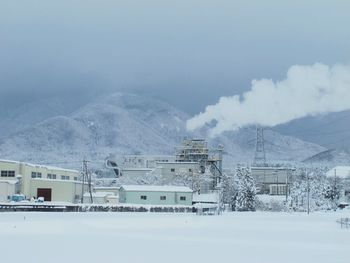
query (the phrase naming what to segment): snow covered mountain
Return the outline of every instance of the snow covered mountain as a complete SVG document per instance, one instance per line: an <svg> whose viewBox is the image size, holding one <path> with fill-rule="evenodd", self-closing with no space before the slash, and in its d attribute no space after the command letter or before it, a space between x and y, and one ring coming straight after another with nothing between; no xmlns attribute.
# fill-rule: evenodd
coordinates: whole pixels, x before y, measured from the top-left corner
<svg viewBox="0 0 350 263"><path fill-rule="evenodd" d="M307 117L298 119L285 124L274 127L273 129L278 132L287 135L299 138L303 140L313 142L320 145L330 149L338 149L342 150L349 151L350 147L350 111L345 111L341 112L333 113L323 115Z"/></svg>
<svg viewBox="0 0 350 263"><path fill-rule="evenodd" d="M193 134L186 133L185 122L191 116L161 100L138 95L123 93L115 93L110 95L97 98L74 111L66 114L59 114L37 122L32 120L32 124L21 128L21 122L12 130L16 131L0 138L0 158L12 159L79 168L81 160L85 157L97 163L101 163L110 154L118 155L127 154L173 154L175 146L179 144L184 136L204 137L204 130ZM265 146L268 160L281 161L300 161L320 152L326 150L326 148L269 130L265 132L266 140ZM226 133L217 138L209 139L209 143L212 147L222 143L225 148L225 166L232 166L238 162L250 162L253 156L255 141L255 129L251 127L235 132Z"/></svg>
<svg viewBox="0 0 350 263"><path fill-rule="evenodd" d="M349 165L350 161L350 154L347 152L341 150L331 149L332 150L327 150L319 153L304 160L303 162L307 164L315 164L320 165L320 164L324 166L333 167L339 165Z"/></svg>

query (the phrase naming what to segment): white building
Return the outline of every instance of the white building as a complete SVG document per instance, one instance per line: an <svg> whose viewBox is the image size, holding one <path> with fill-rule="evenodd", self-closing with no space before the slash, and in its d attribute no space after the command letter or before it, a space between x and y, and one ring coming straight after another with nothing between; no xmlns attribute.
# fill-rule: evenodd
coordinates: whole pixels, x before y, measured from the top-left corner
<svg viewBox="0 0 350 263"><path fill-rule="evenodd" d="M172 162L176 161L174 156L160 155L127 155L117 158L115 158L122 168L156 168L158 162Z"/></svg>
<svg viewBox="0 0 350 263"><path fill-rule="evenodd" d="M7 160L0 160L0 201L8 200L8 197L14 194L24 194L29 199L33 198L44 197L44 201L60 201L76 203L80 201L82 189L82 184L79 180L80 173L75 170L64 169L56 167L47 166L27 163Z"/></svg>
<svg viewBox="0 0 350 263"><path fill-rule="evenodd" d="M120 203L136 204L157 205L183 205L192 206L192 189L184 186L164 186L142 185L122 185L119 191Z"/></svg>

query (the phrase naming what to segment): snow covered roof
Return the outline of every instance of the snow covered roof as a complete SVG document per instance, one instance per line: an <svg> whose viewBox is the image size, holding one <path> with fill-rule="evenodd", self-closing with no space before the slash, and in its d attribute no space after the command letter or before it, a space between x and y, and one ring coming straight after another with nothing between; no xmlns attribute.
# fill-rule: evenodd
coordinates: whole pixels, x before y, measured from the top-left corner
<svg viewBox="0 0 350 263"><path fill-rule="evenodd" d="M327 172L326 175L328 177L334 177L335 175L340 178L350 178L350 166L336 166Z"/></svg>
<svg viewBox="0 0 350 263"><path fill-rule="evenodd" d="M264 203L269 203L275 201L281 202L285 201L286 197L285 195L273 195L263 194L259 194L256 196L258 199L258 200Z"/></svg>
<svg viewBox="0 0 350 263"><path fill-rule="evenodd" d="M295 170L295 168L289 167L281 167L265 166L251 166L251 170Z"/></svg>
<svg viewBox="0 0 350 263"><path fill-rule="evenodd" d="M17 181L19 180L5 180L1 179L0 182L0 183L4 183L13 184L13 185L19 182Z"/></svg>
<svg viewBox="0 0 350 263"><path fill-rule="evenodd" d="M4 159L0 159L0 162L16 164L22 164L33 167L44 168L51 170L54 170L65 171L79 173L79 171L75 170L62 168L58 167L43 165L39 164L35 164L24 162L9 160Z"/></svg>
<svg viewBox="0 0 350 263"><path fill-rule="evenodd" d="M102 198L109 196L113 196L113 194L109 192L93 192L92 195L94 197L104 197ZM86 197L90 197L90 193L89 192L85 192L83 196Z"/></svg>
<svg viewBox="0 0 350 263"><path fill-rule="evenodd" d="M122 168L122 171L151 171L155 169L150 168L138 168L128 167L126 168Z"/></svg>
<svg viewBox="0 0 350 263"><path fill-rule="evenodd" d="M120 187L114 186L116 187L104 186L95 186L94 189L97 190L119 190Z"/></svg>
<svg viewBox="0 0 350 263"><path fill-rule="evenodd" d="M123 189L126 191L139 191L166 192L194 192L189 187L181 186L165 186L145 185L123 185L122 184L121 189Z"/></svg>
<svg viewBox="0 0 350 263"><path fill-rule="evenodd" d="M198 164L198 162L185 162L173 161L171 162L157 162L157 164L169 164L173 165L173 164L177 165L190 164Z"/></svg>
<svg viewBox="0 0 350 263"><path fill-rule="evenodd" d="M194 194L193 197L193 202L200 203L218 203L219 197L217 193L212 193L208 194Z"/></svg>

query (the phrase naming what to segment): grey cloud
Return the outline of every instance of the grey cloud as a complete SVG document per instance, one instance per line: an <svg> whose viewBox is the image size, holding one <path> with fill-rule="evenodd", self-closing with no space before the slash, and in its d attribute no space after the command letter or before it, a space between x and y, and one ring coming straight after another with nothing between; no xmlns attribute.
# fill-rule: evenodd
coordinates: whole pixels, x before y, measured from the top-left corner
<svg viewBox="0 0 350 263"><path fill-rule="evenodd" d="M35 1L0 1L0 89L9 91L32 92L79 89L100 90L130 89L143 91L164 98L190 112L196 112L206 104L215 102L221 95L233 95L249 88L251 79L267 78L280 78L290 65L321 62L329 64L350 62L348 26L350 19L347 12L350 8L348 1L282 1L199 1L154 1L82 1L50 1L39 0ZM193 96L182 96L181 92L193 92Z"/></svg>

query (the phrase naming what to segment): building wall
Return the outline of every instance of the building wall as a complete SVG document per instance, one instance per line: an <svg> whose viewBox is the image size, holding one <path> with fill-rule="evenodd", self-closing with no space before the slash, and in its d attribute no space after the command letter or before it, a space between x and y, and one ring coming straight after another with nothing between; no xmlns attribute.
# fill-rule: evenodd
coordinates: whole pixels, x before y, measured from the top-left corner
<svg viewBox="0 0 350 263"><path fill-rule="evenodd" d="M82 183L78 182L69 181L63 180L59 180L37 179L31 179L30 197L34 197L38 198L37 193L37 188L47 188L51 189L52 193L52 201L56 202L61 201L70 202L75 203L80 201L82 189ZM85 190L87 190L87 186L86 188Z"/></svg>
<svg viewBox="0 0 350 263"><path fill-rule="evenodd" d="M119 202L122 203L140 204L155 205L192 205L192 193L167 192L145 191L125 191L121 187L119 195ZM180 198L181 196L185 196L186 200L181 202ZM160 197L162 196L166 196L166 200L161 200ZM148 198L145 200L141 199L141 196L145 196Z"/></svg>
<svg viewBox="0 0 350 263"><path fill-rule="evenodd" d="M116 196L118 196L119 192L119 188L121 187L94 187L93 191L97 193L102 192L110 193Z"/></svg>
<svg viewBox="0 0 350 263"><path fill-rule="evenodd" d="M252 177L254 178L257 187L258 193L265 194L276 194L274 190L273 192L275 193L271 193L271 189L276 189L274 188L283 189L282 185L284 185L289 184L291 179L290 177L292 173L292 170L287 168L262 167L252 167L251 170ZM277 194L285 194L285 191L277 191ZM280 187L277 185L281 185Z"/></svg>
<svg viewBox="0 0 350 263"><path fill-rule="evenodd" d="M0 174L0 179L5 180L19 180L19 185L20 193L25 195L28 198L37 197L37 188L52 188L52 201L62 201L73 202L76 200L74 196L80 194L78 188L81 189L81 182L77 181L79 178L79 173L78 171L45 166L12 161L0 160L0 171L15 171L15 177L2 177ZM32 173L41 174L41 178L32 178ZM48 174L56 175L56 179L49 179ZM65 180L61 180L63 175ZM76 186L80 184L80 187Z"/></svg>
<svg viewBox="0 0 350 263"><path fill-rule="evenodd" d="M144 176L148 173L152 172L152 169L146 169L130 168L124 168L126 169L122 169L122 176L125 177L133 178L138 177Z"/></svg>
<svg viewBox="0 0 350 263"><path fill-rule="evenodd" d="M172 178L176 175L182 175L180 174L187 175L195 175L193 176L199 175L200 167L198 163L175 162L170 162L168 163L158 163L158 173L159 173L164 177L168 178Z"/></svg>
<svg viewBox="0 0 350 263"><path fill-rule="evenodd" d="M6 202L8 200L8 196L12 196L10 195L16 194L16 185L8 182L2 181L0 181L0 202Z"/></svg>
<svg viewBox="0 0 350 263"><path fill-rule="evenodd" d="M126 155L120 158L116 158L116 159L120 159L116 162L122 166L120 167L127 168L155 168L157 162L174 162L176 157L172 156L160 155Z"/></svg>

